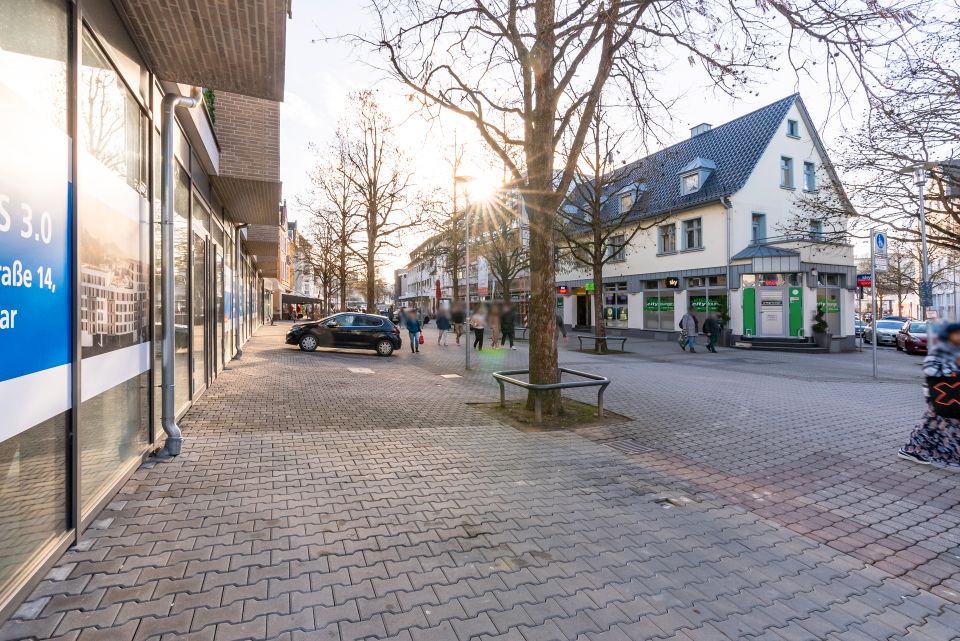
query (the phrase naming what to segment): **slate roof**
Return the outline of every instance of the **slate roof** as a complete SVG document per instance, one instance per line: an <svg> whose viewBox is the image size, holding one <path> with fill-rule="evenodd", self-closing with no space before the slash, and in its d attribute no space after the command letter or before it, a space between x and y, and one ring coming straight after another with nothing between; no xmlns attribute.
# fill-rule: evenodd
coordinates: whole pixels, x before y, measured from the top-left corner
<svg viewBox="0 0 960 641"><path fill-rule="evenodd" d="M610 182L611 194L635 184L645 185L634 205L639 217L653 217L675 210L681 210L715 201L735 193L743 187L792 105L800 100L799 94L794 94L693 137L689 138L616 170L616 178ZM699 157L716 163L716 168L696 192L684 196L681 192L680 171ZM610 198L604 203L612 209L608 215L616 216L617 199Z"/></svg>
<svg viewBox="0 0 960 641"><path fill-rule="evenodd" d="M744 260L758 258L779 257L790 257L799 255L798 251L767 245L751 245L731 257L731 261Z"/></svg>

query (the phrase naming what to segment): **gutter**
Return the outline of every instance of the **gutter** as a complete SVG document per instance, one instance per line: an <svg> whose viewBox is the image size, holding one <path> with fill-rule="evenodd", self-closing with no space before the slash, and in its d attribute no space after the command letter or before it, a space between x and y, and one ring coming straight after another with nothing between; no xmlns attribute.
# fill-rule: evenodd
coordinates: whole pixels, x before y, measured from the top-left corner
<svg viewBox="0 0 960 641"><path fill-rule="evenodd" d="M729 196L724 196L719 200L725 209L726 235L726 257L725 264L726 270L727 290L731 289L731 240L731 225L732 203Z"/></svg>
<svg viewBox="0 0 960 641"><path fill-rule="evenodd" d="M161 239L162 275L161 284L162 312L162 390L161 424L167 436L165 446L166 455L179 456L182 446L182 432L176 423L174 363L175 348L174 283L173 265L174 261L173 223L174 213L174 147L175 111L178 106L193 108L202 102L201 88L195 87L189 97L177 93L166 93L162 99L161 210Z"/></svg>

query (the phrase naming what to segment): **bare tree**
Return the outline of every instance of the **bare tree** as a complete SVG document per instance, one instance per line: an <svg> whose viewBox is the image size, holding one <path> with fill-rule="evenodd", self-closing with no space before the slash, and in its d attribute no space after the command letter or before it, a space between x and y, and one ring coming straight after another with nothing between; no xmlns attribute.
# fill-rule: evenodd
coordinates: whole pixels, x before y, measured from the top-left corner
<svg viewBox="0 0 960 641"><path fill-rule="evenodd" d="M835 55L851 62L858 73L865 73L864 60L874 48L889 48L909 26L910 9L922 7L919 0L876 0L864 4L831 0L676 0L668 2L649 0L486 0L439 2L432 0L370 0L380 20L380 33L365 41L384 53L389 70L429 107L438 107L472 121L488 148L508 167L513 184L521 190L530 218L531 305L530 381L549 384L559 380L557 347L555 341L555 216L575 176L580 154L603 90L609 83L630 103L639 122L648 128L663 115L657 83L663 77L662 60L679 57L702 69L717 87L732 93L743 88L750 70L769 69L784 37L811 39L830 62L826 67L835 80L841 76ZM559 392L543 395L543 410L549 414L560 412ZM789 58L796 68L809 61ZM849 82L832 86L843 91Z"/></svg>
<svg viewBox="0 0 960 641"><path fill-rule="evenodd" d="M477 243L477 252L486 259L502 300L506 302L510 301L514 281L528 266L528 252L524 241L519 210L520 203L517 199L506 193L500 193L479 219L477 237L471 241Z"/></svg>
<svg viewBox="0 0 960 641"><path fill-rule="evenodd" d="M324 244L321 239L329 239L329 255L323 259L331 263L333 271L331 284L336 283L340 309L346 309L348 283L358 270L360 250L358 246L358 236L366 218L360 213L363 205L348 172L348 160L345 136L338 134L328 152L328 157L320 159L310 176L311 186L309 193L299 199L300 204L311 212L311 230L316 244Z"/></svg>
<svg viewBox="0 0 960 641"><path fill-rule="evenodd" d="M604 110L599 107L594 114L588 136L581 152L581 163L578 167L570 194L559 210L557 225L561 253L573 266L589 270L594 284L593 303L595 336L606 337L606 325L603 313L603 268L609 263L625 260L628 247L638 234L663 222L668 215L644 216L642 180L632 168L615 167L616 154L625 137L625 133L615 133L604 120ZM606 340L595 340L595 350L602 353L607 351Z"/></svg>
<svg viewBox="0 0 960 641"><path fill-rule="evenodd" d="M366 303L368 312L374 312L377 293L376 279L379 258L385 249L398 247L398 236L403 230L419 225L423 216L422 202L412 196L414 191L410 158L400 149L394 138L395 130L390 118L380 107L372 91L362 91L351 96L351 110L352 116L338 132L338 140L345 150L345 164L343 173L358 196L363 220L360 231L365 238L358 253L366 278Z"/></svg>
<svg viewBox="0 0 960 641"><path fill-rule="evenodd" d="M460 269L465 260L464 212L460 210L458 196L458 180L464 156L464 148L454 142L453 157L448 159L452 173L452 178L450 196L451 200L449 209L440 204L436 205L437 215L430 217L430 225L434 233L434 238L428 249L430 255L442 262L444 271L450 273L454 300L460 300Z"/></svg>

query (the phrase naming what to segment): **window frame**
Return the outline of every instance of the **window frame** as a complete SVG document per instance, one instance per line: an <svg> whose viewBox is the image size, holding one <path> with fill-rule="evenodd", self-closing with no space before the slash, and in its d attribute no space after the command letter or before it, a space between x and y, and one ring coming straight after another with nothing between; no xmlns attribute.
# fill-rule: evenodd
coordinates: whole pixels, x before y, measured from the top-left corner
<svg viewBox="0 0 960 641"><path fill-rule="evenodd" d="M806 192L814 192L817 190L816 175L816 164L812 161L803 161L803 190Z"/></svg>
<svg viewBox="0 0 960 641"><path fill-rule="evenodd" d="M780 186L782 189L795 190L795 180L793 158L788 156L780 156ZM785 177L788 179L785 182Z"/></svg>
<svg viewBox="0 0 960 641"><path fill-rule="evenodd" d="M681 221L683 246L683 251L695 251L704 249L703 234L703 226L702 217L698 217L687 219ZM689 235L692 230L697 236L698 243L694 245L689 244ZM694 223L697 226L693 227Z"/></svg>
<svg viewBox="0 0 960 641"><path fill-rule="evenodd" d="M762 212L751 212L751 242L756 245L760 244L766 240L766 214Z"/></svg>
<svg viewBox="0 0 960 641"><path fill-rule="evenodd" d="M787 136L791 138L800 139L799 128L799 121L795 119L787 119Z"/></svg>
<svg viewBox="0 0 960 641"><path fill-rule="evenodd" d="M677 244L676 223L672 222L657 226L658 250L658 255L671 255L677 253ZM672 229L672 233L667 235L672 241L672 248L667 248L664 242L665 236L664 232L668 229Z"/></svg>
<svg viewBox="0 0 960 641"><path fill-rule="evenodd" d="M627 245L625 234L617 234L608 238L605 249L605 256L608 262L625 262L625 249Z"/></svg>
<svg viewBox="0 0 960 641"><path fill-rule="evenodd" d="M634 196L630 191L619 194L618 199L618 205L620 214L626 213L632 209L634 204ZM624 203L625 199L629 199L629 204L624 208Z"/></svg>
<svg viewBox="0 0 960 641"><path fill-rule="evenodd" d="M808 234L811 239L816 240L823 240L824 234L823 219L809 219L808 224Z"/></svg>
<svg viewBox="0 0 960 641"><path fill-rule="evenodd" d="M700 177L699 173L694 173L690 174L687 174L681 177L681 186L683 195L688 195L694 193L700 189ZM688 187L688 180L694 181L692 187Z"/></svg>

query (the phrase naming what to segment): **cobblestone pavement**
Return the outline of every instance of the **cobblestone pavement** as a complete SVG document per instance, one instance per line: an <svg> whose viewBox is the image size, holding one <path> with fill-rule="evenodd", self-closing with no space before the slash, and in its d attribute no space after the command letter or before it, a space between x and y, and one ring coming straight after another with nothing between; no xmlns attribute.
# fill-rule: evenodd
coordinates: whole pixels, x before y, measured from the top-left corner
<svg viewBox="0 0 960 641"><path fill-rule="evenodd" d="M635 419L614 428L525 433L498 423L471 403L495 399L489 369L525 362L525 350L485 352L465 378L441 378L461 371L460 352L427 344L421 354L382 359L361 353L304 353L280 345L284 326L263 328L184 419L184 454L173 461L146 463L0 632L0 639L227 641L232 639L462 641L470 639L546 640L901 639L940 641L960 638L960 613L949 578L927 583L919 574L946 563L956 544L956 475L900 463L890 454L920 410L915 382L881 382L818 380L813 367L758 355L749 375L743 353L688 356L645 344L640 354L601 357L564 351L565 363L614 375L607 406ZM905 571L884 562L917 547L938 555ZM908 545L876 559L864 553L895 537Z"/></svg>

